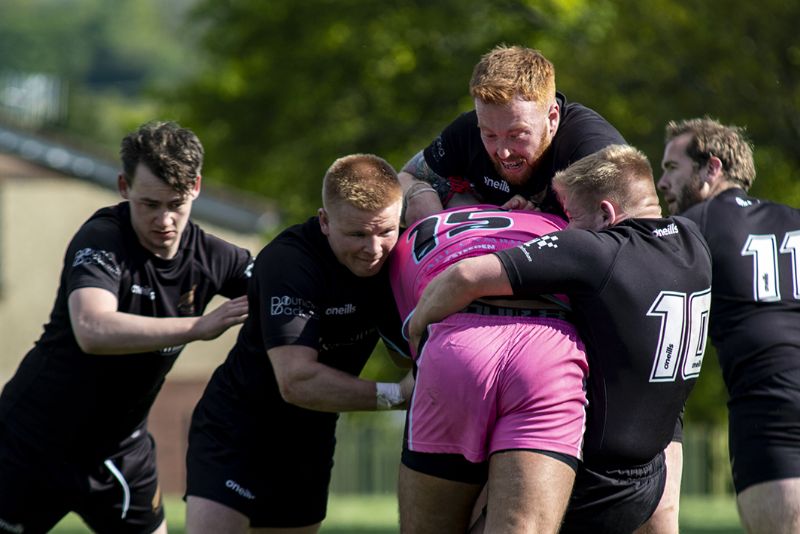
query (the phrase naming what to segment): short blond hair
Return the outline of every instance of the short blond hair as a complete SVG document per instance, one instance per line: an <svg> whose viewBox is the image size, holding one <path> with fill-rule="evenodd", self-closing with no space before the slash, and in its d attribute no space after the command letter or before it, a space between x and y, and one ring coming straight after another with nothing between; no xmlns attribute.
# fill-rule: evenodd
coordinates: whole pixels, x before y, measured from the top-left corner
<svg viewBox="0 0 800 534"><path fill-rule="evenodd" d="M339 202L345 202L360 210L369 211L378 211L400 201L402 197L402 189L395 170L391 165L382 158L371 154L353 154L336 159L324 175L322 194L323 205L326 209Z"/></svg>
<svg viewBox="0 0 800 534"><path fill-rule="evenodd" d="M686 132L692 136L686 147L687 156L693 161L698 169L706 165L711 156L715 156L721 161L722 169L728 180L747 191L752 185L756 177L753 154L753 147L747 136L744 128L733 126L726 126L709 117L684 120L679 122L671 121L667 124L665 139L667 143Z"/></svg>
<svg viewBox="0 0 800 534"><path fill-rule="evenodd" d="M599 151L584 157L555 175L553 181L554 187L565 191L583 205L591 205L600 200L609 199L623 211L630 212L641 200L644 195L656 195L651 164L644 153L630 145L609 145Z"/></svg>
<svg viewBox="0 0 800 534"><path fill-rule="evenodd" d="M540 51L524 47L499 45L484 55L474 68L470 84L470 93L472 97L489 104L507 104L516 96L524 100L544 104L548 104L555 99L555 70L553 64L543 56Z"/></svg>

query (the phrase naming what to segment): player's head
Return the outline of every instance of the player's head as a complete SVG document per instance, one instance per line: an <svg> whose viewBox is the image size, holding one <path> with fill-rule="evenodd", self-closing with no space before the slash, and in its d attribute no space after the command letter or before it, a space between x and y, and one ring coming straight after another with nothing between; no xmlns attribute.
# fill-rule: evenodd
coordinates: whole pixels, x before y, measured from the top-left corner
<svg viewBox="0 0 800 534"><path fill-rule="evenodd" d="M200 175L204 152L200 141L193 132L173 122L149 122L123 138L120 152L123 172L118 176L118 188L123 198L129 200L132 226L141 244L156 256L170 258L177 252L181 236L187 224L193 200L199 195L201 179Z"/></svg>
<svg viewBox="0 0 800 534"><path fill-rule="evenodd" d="M646 156L640 151L628 145L610 145L595 153L582 158L554 176L553 186L569 219L569 227L592 230L601 230L628 218L639 217L660 217L661 214L653 179L652 168Z"/></svg>
<svg viewBox="0 0 800 534"><path fill-rule="evenodd" d="M500 45L484 55L474 68L470 84L470 93L473 97L483 144L498 173L510 184L521 185L528 181L551 143L559 124L560 115L555 93L555 73L553 65L539 51L524 47Z"/></svg>
<svg viewBox="0 0 800 534"><path fill-rule="evenodd" d="M356 275L364 277L377 274L396 243L399 234L400 214L402 203L402 191L396 172L391 165L378 156L367 154L354 154L337 159L326 172L323 182L322 196L323 206L319 211L320 226L339 262Z"/></svg>
<svg viewBox="0 0 800 534"><path fill-rule="evenodd" d="M752 146L746 136L744 129L734 126L726 126L711 118L706 117L679 121L671 121L666 125L665 148L662 163L662 175L658 182L658 188L662 193L671 213L680 213L697 203L714 196L723 190L733 187L749 190L755 178L755 171Z"/></svg>

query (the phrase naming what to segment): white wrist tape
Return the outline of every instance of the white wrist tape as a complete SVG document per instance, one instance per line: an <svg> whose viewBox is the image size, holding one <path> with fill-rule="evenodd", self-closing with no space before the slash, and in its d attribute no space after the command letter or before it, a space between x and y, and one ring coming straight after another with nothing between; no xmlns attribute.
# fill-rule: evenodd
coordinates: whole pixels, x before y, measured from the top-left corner
<svg viewBox="0 0 800 534"><path fill-rule="evenodd" d="M378 382L376 385L376 394L377 410L386 410L391 409L403 403L405 400L401 392L400 383L384 383Z"/></svg>

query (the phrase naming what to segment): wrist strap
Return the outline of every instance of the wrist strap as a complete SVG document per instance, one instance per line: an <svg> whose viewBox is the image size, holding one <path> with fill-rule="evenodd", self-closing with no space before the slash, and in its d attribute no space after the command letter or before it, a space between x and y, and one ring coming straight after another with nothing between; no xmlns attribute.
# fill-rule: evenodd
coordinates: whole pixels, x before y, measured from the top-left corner
<svg viewBox="0 0 800 534"><path fill-rule="evenodd" d="M386 383L378 382L376 385L376 405L378 410L389 410L403 403L405 400L401 392L400 383Z"/></svg>

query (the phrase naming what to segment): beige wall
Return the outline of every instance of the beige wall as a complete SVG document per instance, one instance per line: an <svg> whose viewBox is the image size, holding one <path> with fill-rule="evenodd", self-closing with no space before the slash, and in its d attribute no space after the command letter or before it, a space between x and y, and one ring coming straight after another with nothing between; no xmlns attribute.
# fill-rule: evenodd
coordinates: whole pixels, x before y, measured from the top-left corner
<svg viewBox="0 0 800 534"><path fill-rule="evenodd" d="M41 333L55 299L64 253L69 241L79 226L99 207L116 203L120 200L118 194L77 179L61 177L40 169L9 169L8 157L0 156L0 273L3 291L0 300L0 386L8 380L21 359ZM214 341L192 343L183 352L170 376L185 379L206 379L217 364L223 360L235 340L236 327ZM198 221L205 230L257 253L263 244L260 238L250 235L235 234Z"/></svg>

